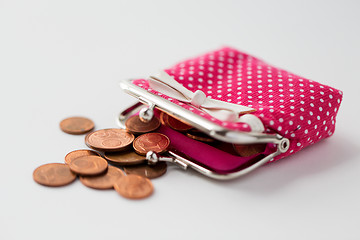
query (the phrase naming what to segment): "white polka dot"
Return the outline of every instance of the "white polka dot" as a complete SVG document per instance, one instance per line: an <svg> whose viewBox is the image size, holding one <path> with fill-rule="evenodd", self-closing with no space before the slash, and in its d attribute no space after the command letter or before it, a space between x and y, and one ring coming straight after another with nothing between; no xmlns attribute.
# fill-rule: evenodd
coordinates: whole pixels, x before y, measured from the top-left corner
<svg viewBox="0 0 360 240"><path fill-rule="evenodd" d="M290 120L289 123L289 125L293 125L293 121Z"/></svg>

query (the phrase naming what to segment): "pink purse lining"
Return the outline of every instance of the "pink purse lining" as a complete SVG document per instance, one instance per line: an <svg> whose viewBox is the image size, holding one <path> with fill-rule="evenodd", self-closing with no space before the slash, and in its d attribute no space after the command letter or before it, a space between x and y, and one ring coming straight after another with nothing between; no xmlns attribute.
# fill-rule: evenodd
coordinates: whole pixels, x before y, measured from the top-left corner
<svg viewBox="0 0 360 240"><path fill-rule="evenodd" d="M237 156L216 148L205 143L194 140L166 126L162 126L156 131L164 134L168 136L171 142L170 147L170 151L172 147L177 151L182 153L191 158L202 165L218 173L228 173L240 170L258 161L267 155L276 151L276 147L272 144L268 144L264 152L249 157L245 157Z"/></svg>

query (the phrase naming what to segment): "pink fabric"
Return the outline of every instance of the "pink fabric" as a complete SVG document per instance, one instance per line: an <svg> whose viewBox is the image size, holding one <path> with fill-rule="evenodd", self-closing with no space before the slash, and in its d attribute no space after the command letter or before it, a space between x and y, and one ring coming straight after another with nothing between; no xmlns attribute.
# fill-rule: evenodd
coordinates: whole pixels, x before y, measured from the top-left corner
<svg viewBox="0 0 360 240"><path fill-rule="evenodd" d="M225 151L223 151L207 144L196 140L191 139L181 133L174 130L170 128L165 126L160 126L162 127L156 131L166 135L170 138L171 145L170 149L174 148L187 156L192 158L201 164L209 168L218 173L228 173L240 170L255 162L259 160L257 157L262 154L261 160L264 156L276 151L276 147L272 144L268 144L267 147L263 153L248 157L243 157L231 154Z"/></svg>
<svg viewBox="0 0 360 240"><path fill-rule="evenodd" d="M253 114L259 117L265 126L266 132L277 133L290 139L290 150L278 156L274 160L280 159L322 139L329 137L334 133L336 117L342 98L342 92L336 89L296 75L270 65L261 60L231 48L226 47L179 63L165 71L172 76L180 83L191 91L202 90L209 97L224 101L243 105L257 109ZM193 107L173 99L149 88L147 81L143 79L137 79L133 83L143 88L218 124L230 129L242 131L252 131L247 124L220 121Z"/></svg>

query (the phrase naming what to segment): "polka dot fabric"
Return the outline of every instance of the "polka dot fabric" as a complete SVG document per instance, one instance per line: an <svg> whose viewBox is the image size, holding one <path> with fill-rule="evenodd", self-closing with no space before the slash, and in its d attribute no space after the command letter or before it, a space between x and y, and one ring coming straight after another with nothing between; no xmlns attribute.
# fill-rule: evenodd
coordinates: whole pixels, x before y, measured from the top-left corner
<svg viewBox="0 0 360 240"><path fill-rule="evenodd" d="M226 47L180 63L165 71L190 91L202 90L207 96L211 98L242 105L258 109L253 114L260 118L264 125L267 133L278 133L290 140L290 150L278 156L273 160L277 160L291 154L332 135L335 129L336 116L342 99L342 92L336 89L296 75L270 65L261 60L232 48ZM197 114L213 122L229 129L248 132L252 129L246 124L220 121L203 112L198 109L164 95L151 89L145 79L139 79L132 82L141 87Z"/></svg>

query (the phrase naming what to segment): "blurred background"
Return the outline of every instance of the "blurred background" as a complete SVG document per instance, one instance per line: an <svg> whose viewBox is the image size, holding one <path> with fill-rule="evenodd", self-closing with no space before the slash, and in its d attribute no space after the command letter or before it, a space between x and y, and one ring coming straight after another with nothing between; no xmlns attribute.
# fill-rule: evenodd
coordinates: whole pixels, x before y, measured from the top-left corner
<svg viewBox="0 0 360 240"><path fill-rule="evenodd" d="M359 239L360 194L358 184L360 180L358 108L360 40L360 2L355 0L339 1L267 1L263 0L243 1L190 1L186 0L178 1L86 1L82 0L40 1L0 0L0 42L1 120L2 172L0 176L1 196L0 213L0 239L60 239L69 238L95 239L108 237L160 239L240 239ZM265 166L243 178L225 182L212 181L193 172L186 172L170 167L165 177L153 181L156 191L151 198L141 201L129 201L119 197L114 191L97 191L83 187L80 182L58 189L45 188L33 182L32 171L43 163L62 162L66 152L85 147L82 136L71 136L61 132L57 124L64 118L79 114L95 121L96 129L116 127L115 118L118 113L136 100L119 90L118 83L121 79L143 77L183 60L223 46L230 46L256 56L276 66L342 90L344 99L338 115L337 129L333 137L284 160Z"/></svg>

